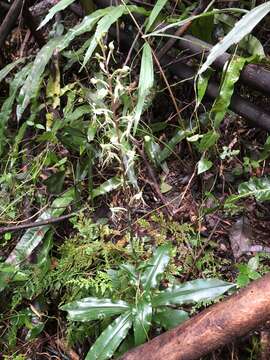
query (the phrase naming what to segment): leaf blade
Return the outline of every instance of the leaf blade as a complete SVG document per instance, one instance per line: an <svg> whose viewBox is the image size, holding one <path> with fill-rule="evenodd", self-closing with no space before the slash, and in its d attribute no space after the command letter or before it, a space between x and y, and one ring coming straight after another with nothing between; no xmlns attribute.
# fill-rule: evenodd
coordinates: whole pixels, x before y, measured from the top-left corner
<svg viewBox="0 0 270 360"><path fill-rule="evenodd" d="M84 298L80 300L61 306L60 309L68 312L69 318L74 321L82 321L80 322L95 320L120 314L127 311L129 309L129 305L125 302L120 300L118 301L113 301L110 299L101 299L93 297L87 297L89 298Z"/></svg>
<svg viewBox="0 0 270 360"><path fill-rule="evenodd" d="M134 318L133 322L134 334L135 345L138 346L142 344L146 341L151 324L152 314L152 307L150 302L146 298L142 298L136 305L135 309L136 313L132 315L134 316Z"/></svg>
<svg viewBox="0 0 270 360"><path fill-rule="evenodd" d="M44 26L53 18L55 14L63 10L76 1L74 0L60 0L58 3L51 8L50 9L48 13L44 19L39 26L37 30L39 30Z"/></svg>
<svg viewBox="0 0 270 360"><path fill-rule="evenodd" d="M127 334L132 325L132 317L131 312L126 312L118 317L117 319L104 330L91 348L86 356L85 360L105 360L110 358L114 353Z"/></svg>
<svg viewBox="0 0 270 360"><path fill-rule="evenodd" d="M158 0L155 5L153 9L150 14L145 31L146 32L148 32L152 25L153 25L159 14L162 10L163 8L166 4L168 0Z"/></svg>
<svg viewBox="0 0 270 360"><path fill-rule="evenodd" d="M146 42L143 47L143 51L140 70L139 83L138 88L139 88L137 105L136 105L133 122L133 134L135 134L137 129L138 124L143 110L144 103L154 83L154 73L152 53L151 46Z"/></svg>
<svg viewBox="0 0 270 360"><path fill-rule="evenodd" d="M187 282L181 285L177 285L167 289L161 292L155 297L153 299L152 303L154 307L175 304L179 305L184 304L188 304L199 301L210 300L216 297L221 295L231 288L236 285L229 283L216 279L199 279Z"/></svg>
<svg viewBox="0 0 270 360"><path fill-rule="evenodd" d="M158 284L158 278L164 271L170 260L170 256L169 255L171 250L171 246L170 244L166 244L157 248L153 256L149 261L148 264L149 265L144 271L141 278L141 282L143 287L146 292L150 290L151 288L155 288Z"/></svg>
<svg viewBox="0 0 270 360"><path fill-rule="evenodd" d="M185 311L176 309L172 309L167 307L166 308L159 310L153 317L153 321L157 323L158 325L163 327L165 330L169 330L177 326L188 319L189 317L188 313Z"/></svg>

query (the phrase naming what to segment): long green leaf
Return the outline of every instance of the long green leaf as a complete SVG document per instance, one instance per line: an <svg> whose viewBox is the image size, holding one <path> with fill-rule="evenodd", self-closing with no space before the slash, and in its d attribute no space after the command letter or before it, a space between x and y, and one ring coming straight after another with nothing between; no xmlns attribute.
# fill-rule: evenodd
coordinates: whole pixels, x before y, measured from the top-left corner
<svg viewBox="0 0 270 360"><path fill-rule="evenodd" d="M165 5L168 1L169 0L158 0L155 5L150 15L147 23L146 30L144 31L148 32L152 25L153 25L159 14L162 10Z"/></svg>
<svg viewBox="0 0 270 360"><path fill-rule="evenodd" d="M123 5L118 5L120 6L112 7L112 8L110 12L106 15L99 21L97 26L96 31L90 43L90 45L85 55L82 67L84 67L91 57L95 49L102 38L108 31L112 24L116 22L123 14L125 10L125 6Z"/></svg>
<svg viewBox="0 0 270 360"><path fill-rule="evenodd" d="M14 78L10 84L9 96L8 97L4 102L1 108L0 115L0 155L2 154L5 143L5 137L6 125L11 115L14 102L16 98L19 88L23 85L32 65L32 63L25 65L19 72L18 71Z"/></svg>
<svg viewBox="0 0 270 360"><path fill-rule="evenodd" d="M236 285L216 279L198 279L191 281L187 282L182 285L177 285L169 288L161 292L152 299L152 303L154 307L174 304L178 304L176 305L195 303L199 301L210 300L215 298L223 294Z"/></svg>
<svg viewBox="0 0 270 360"><path fill-rule="evenodd" d="M41 28L49 22L54 16L54 15L60 11L64 10L66 8L74 2L76 1L74 0L60 0L58 3L51 8L50 9L44 20L42 21L37 30L41 29Z"/></svg>
<svg viewBox="0 0 270 360"><path fill-rule="evenodd" d="M42 241L45 235L51 227L51 225L46 225L35 228L31 228L27 230L17 244L13 251L11 252L6 261L8 263L19 266L21 262L26 261L31 254L37 247ZM68 205L74 200L74 189L69 189L71 190L66 191L62 196L54 200L50 208L42 213L37 219L36 221L46 220L52 217L57 217L61 215L65 210Z"/></svg>
<svg viewBox="0 0 270 360"><path fill-rule="evenodd" d="M63 38L62 42L59 46L59 50L61 51L65 49L75 37L82 35L83 33L90 32L96 24L100 18L101 18L107 14L111 11L111 7L107 7L109 8L101 9L97 10L91 14L87 16L85 16L81 23L80 23L73 28L68 31Z"/></svg>
<svg viewBox="0 0 270 360"><path fill-rule="evenodd" d="M140 70L139 83L139 87L137 104L135 109L134 120L133 134L135 134L137 129L138 124L142 113L144 104L147 96L149 95L150 91L153 86L154 82L154 76L153 63L151 47L148 43L145 43L143 47L143 51Z"/></svg>
<svg viewBox="0 0 270 360"><path fill-rule="evenodd" d="M143 273L141 278L141 282L144 290L147 292L152 288L155 288L158 284L159 278L163 273L170 260L170 256L171 246L170 244L166 244L157 248L153 256L149 261L147 264L147 267Z"/></svg>
<svg viewBox="0 0 270 360"><path fill-rule="evenodd" d="M160 165L159 156L161 150L159 145L155 140L153 136L146 135L145 137L144 135L144 148L147 155L151 162L156 166Z"/></svg>
<svg viewBox="0 0 270 360"><path fill-rule="evenodd" d="M0 71L0 83L9 73L10 72L19 64L23 63L24 62L26 58L21 58L7 65L3 68Z"/></svg>
<svg viewBox="0 0 270 360"><path fill-rule="evenodd" d="M101 299L93 297L89 297L62 306L61 309L67 311L70 319L74 321L83 321L81 322L100 319L107 317L110 317L116 315L121 314L129 309L129 305L123 301L113 301L110 299Z"/></svg>
<svg viewBox="0 0 270 360"><path fill-rule="evenodd" d="M37 95L37 94L44 71L47 64L51 58L55 49L61 42L61 37L57 37L59 38L52 39L40 50L35 59L29 75L28 76L24 84L19 93L17 111L17 117L19 121L24 111L30 102L33 97Z"/></svg>
<svg viewBox="0 0 270 360"><path fill-rule="evenodd" d="M238 80L240 76L242 70L246 63L251 61L255 57L246 58L238 57L234 57L229 63L229 65L225 64L225 74L218 97L216 99L211 110L214 115L214 127L217 128L219 127L229 107L234 90L234 85Z"/></svg>
<svg viewBox="0 0 270 360"><path fill-rule="evenodd" d="M270 10L270 1L267 2L258 6L254 8L245 15L238 21L230 32L218 43L212 48L206 60L200 69L199 68L198 74L202 74L211 64L229 48L234 44L236 44L253 30L253 29L267 14Z"/></svg>
<svg viewBox="0 0 270 360"><path fill-rule="evenodd" d="M134 335L135 345L137 346L144 343L146 341L149 330L151 325L152 313L152 308L151 304L147 298L142 298L136 305L135 309L135 313L133 313L134 320L133 321Z"/></svg>
<svg viewBox="0 0 270 360"><path fill-rule="evenodd" d="M160 310L158 310L156 314L153 317L153 321L164 328L166 330L172 329L173 328L177 326L189 318L189 316L187 312L182 310L167 308L169 307L165 307Z"/></svg>
<svg viewBox="0 0 270 360"><path fill-rule="evenodd" d="M85 359L86 360L105 360L111 358L114 353L120 344L127 335L128 332L132 325L132 315L129 311L120 316L104 330L89 351Z"/></svg>

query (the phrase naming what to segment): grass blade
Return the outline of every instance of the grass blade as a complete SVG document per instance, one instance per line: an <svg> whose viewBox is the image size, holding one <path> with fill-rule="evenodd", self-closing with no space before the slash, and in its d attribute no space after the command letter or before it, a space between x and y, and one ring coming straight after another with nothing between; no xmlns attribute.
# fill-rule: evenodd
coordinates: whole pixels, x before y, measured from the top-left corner
<svg viewBox="0 0 270 360"><path fill-rule="evenodd" d="M145 43L143 47L143 51L141 63L139 82L139 87L138 100L137 105L135 109L133 134L135 134L137 129L138 124L142 113L144 104L147 96L149 95L150 91L153 86L154 82L154 74L152 54L151 48L149 44Z"/></svg>
<svg viewBox="0 0 270 360"><path fill-rule="evenodd" d="M54 17L54 15L60 11L64 10L66 8L74 2L76 1L74 0L60 0L58 3L51 8L50 8L49 12L46 16L44 20L42 21L37 30L41 29L44 26Z"/></svg>
<svg viewBox="0 0 270 360"><path fill-rule="evenodd" d="M155 5L150 15L147 23L146 30L144 31L148 32L152 25L153 25L159 14L162 10L163 8L166 4L168 0L158 0Z"/></svg>

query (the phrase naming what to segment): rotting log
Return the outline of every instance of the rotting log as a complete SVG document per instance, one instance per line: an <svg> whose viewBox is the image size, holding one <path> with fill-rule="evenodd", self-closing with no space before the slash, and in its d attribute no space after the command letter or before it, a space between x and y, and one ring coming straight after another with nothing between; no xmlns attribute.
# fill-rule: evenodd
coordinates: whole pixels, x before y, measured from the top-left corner
<svg viewBox="0 0 270 360"><path fill-rule="evenodd" d="M192 360L198 359L203 356L226 344L233 342L238 338L257 328L267 322L270 318L270 273L260 279L252 282L249 286L219 303L209 307L198 314L181 325L171 330L128 352L121 357L121 360Z"/></svg>

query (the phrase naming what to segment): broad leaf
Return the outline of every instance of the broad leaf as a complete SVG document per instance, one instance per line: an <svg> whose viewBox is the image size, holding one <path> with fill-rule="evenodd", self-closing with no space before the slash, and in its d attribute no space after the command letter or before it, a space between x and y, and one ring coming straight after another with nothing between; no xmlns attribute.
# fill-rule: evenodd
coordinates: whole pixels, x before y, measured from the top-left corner
<svg viewBox="0 0 270 360"><path fill-rule="evenodd" d="M201 152L208 150L214 145L215 145L220 136L216 131L211 130L209 131L203 135L198 146L198 150Z"/></svg>
<svg viewBox="0 0 270 360"><path fill-rule="evenodd" d="M1 263L0 266L0 292L4 290L10 283L20 281L25 281L28 279L28 275L23 272L18 270L15 266L11 265L12 264Z"/></svg>
<svg viewBox="0 0 270 360"><path fill-rule="evenodd" d="M128 263L126 264L122 264L120 265L120 269L124 270L128 276L129 280L132 285L138 285L139 281L139 275L136 270L136 267L133 265Z"/></svg>
<svg viewBox="0 0 270 360"><path fill-rule="evenodd" d="M15 61L10 63L0 70L0 82L14 69L17 65L23 63L25 60L25 58L21 58Z"/></svg>
<svg viewBox="0 0 270 360"><path fill-rule="evenodd" d="M144 271L141 278L141 282L144 290L147 292L152 288L153 288L157 287L159 280L160 275L162 275L170 260L170 256L171 246L170 244L166 244L157 248L152 258L148 261L147 266L147 267Z"/></svg>
<svg viewBox="0 0 270 360"><path fill-rule="evenodd" d="M189 318L189 316L187 312L182 310L173 309L166 307L161 310L158 309L156 313L153 317L153 321L166 330L172 329L173 328L177 326Z"/></svg>
<svg viewBox="0 0 270 360"><path fill-rule="evenodd" d="M148 32L152 25L153 25L159 14L168 1L169 0L158 0L155 4L155 5L149 17L145 31L146 32Z"/></svg>
<svg viewBox="0 0 270 360"><path fill-rule="evenodd" d="M132 315L129 311L120 316L115 320L104 330L91 348L86 357L85 360L105 360L111 358L112 356L123 340L127 335L128 332L132 325Z"/></svg>
<svg viewBox="0 0 270 360"><path fill-rule="evenodd" d="M44 20L42 21L37 30L41 29L41 28L49 22L54 16L54 15L60 11L64 10L66 8L76 0L60 0L58 3L51 8L50 9Z"/></svg>
<svg viewBox="0 0 270 360"><path fill-rule="evenodd" d="M151 304L147 298L143 298L139 300L139 301L136 305L133 315L134 319L133 320L134 335L135 345L137 346L144 343L147 339L148 333L151 325L152 313L152 308Z"/></svg>
<svg viewBox="0 0 270 360"><path fill-rule="evenodd" d="M212 161L209 160L203 157L202 157L198 163L198 172L197 170L198 175L203 173L210 169L211 168L213 164Z"/></svg>
<svg viewBox="0 0 270 360"><path fill-rule="evenodd" d="M265 3L254 8L245 15L238 21L230 32L218 43L211 49L206 61L199 70L198 74L202 74L211 64L229 48L234 44L236 44L253 30L254 27L267 15L270 10L270 3L269 1Z"/></svg>
<svg viewBox="0 0 270 360"><path fill-rule="evenodd" d="M76 37L91 31L98 21L98 20L110 12L112 8L108 7L109 8L101 9L97 10L91 14L87 16L85 16L81 23L80 23L73 28L70 29L65 35L62 40L61 45L59 45L59 50L64 50L70 43Z"/></svg>
<svg viewBox="0 0 270 360"><path fill-rule="evenodd" d="M236 285L216 279L199 279L184 283L183 285L179 285L173 286L161 292L153 298L152 303L154 307L173 304L179 304L177 305L195 303L200 301L211 300L223 294Z"/></svg>
<svg viewBox="0 0 270 360"><path fill-rule="evenodd" d="M138 97L137 104L135 109L134 120L133 134L135 134L137 129L138 124L142 113L145 101L150 92L150 91L153 86L154 82L154 72L152 55L152 51L150 45L146 42L143 47L143 51L140 70L139 83Z"/></svg>
<svg viewBox="0 0 270 360"><path fill-rule="evenodd" d="M211 73L210 71L205 72L205 73L198 75L196 82L197 91L196 94L196 108L198 108L206 92L208 85L209 80Z"/></svg>
<svg viewBox="0 0 270 360"><path fill-rule="evenodd" d="M159 158L159 154L161 150L159 145L154 139L152 136L151 136L148 135L144 136L144 148L148 157L152 163L156 166L158 166L160 163Z"/></svg>
<svg viewBox="0 0 270 360"><path fill-rule="evenodd" d="M233 203L247 197L254 196L257 201L265 201L270 200L270 181L269 177L258 178L254 177L249 180L249 181L241 183L238 188L238 193L237 195L233 195L228 198L225 205L227 206L231 203Z"/></svg>
<svg viewBox="0 0 270 360"><path fill-rule="evenodd" d="M101 299L93 297L89 297L62 306L61 309L67 311L70 319L74 321L82 321L82 322L101 319L124 313L129 309L129 305L123 301L113 301L110 299Z"/></svg>
<svg viewBox="0 0 270 360"><path fill-rule="evenodd" d="M46 225L35 228L31 228L27 230L19 241L14 249L8 257L6 262L19 266L22 262L26 261L31 254L37 247L42 242L45 235L51 227L51 225ZM71 190L66 191L62 196L54 200L50 208L45 211L38 217L36 221L46 220L53 217L57 217L61 215L65 210L68 205L74 200L74 189L69 189Z"/></svg>

